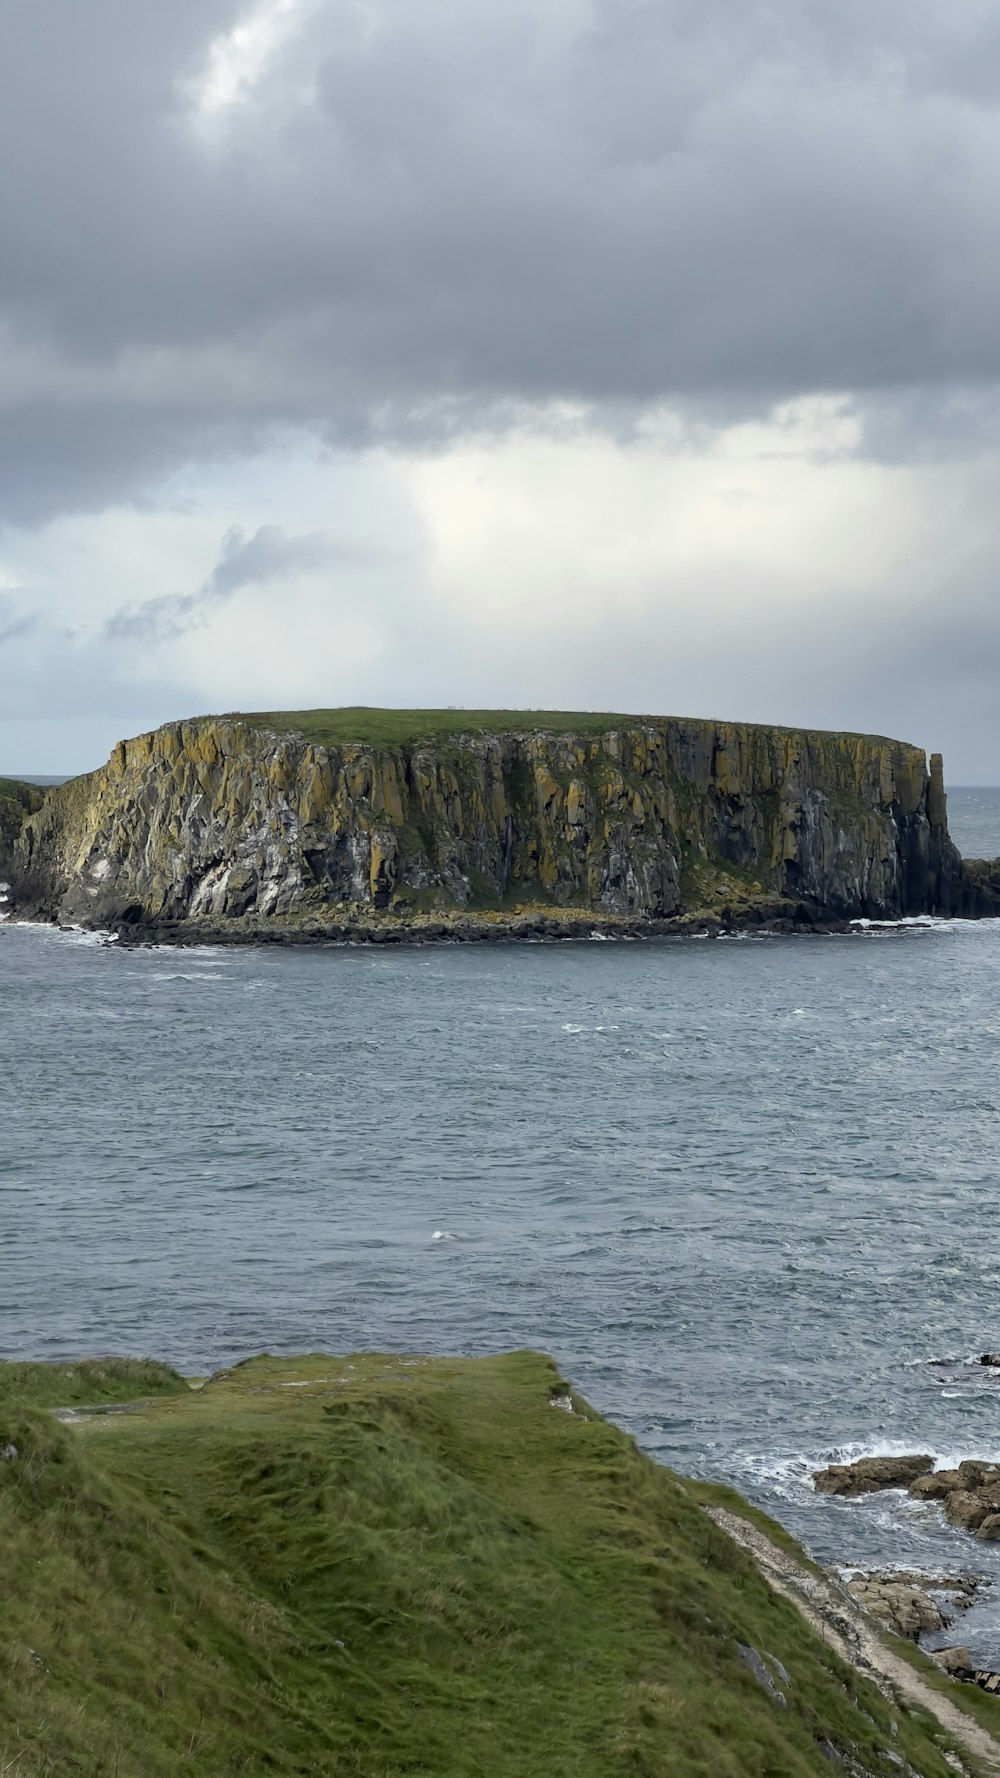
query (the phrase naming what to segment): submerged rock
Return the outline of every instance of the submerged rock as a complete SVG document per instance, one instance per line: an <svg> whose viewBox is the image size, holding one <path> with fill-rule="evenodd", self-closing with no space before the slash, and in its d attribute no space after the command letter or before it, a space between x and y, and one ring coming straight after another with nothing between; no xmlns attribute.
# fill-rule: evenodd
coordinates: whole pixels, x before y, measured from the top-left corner
<svg viewBox="0 0 1000 1778"><path fill-rule="evenodd" d="M863 1458L851 1464L835 1464L814 1473L812 1479L818 1493L844 1497L853 1497L872 1492L906 1487L933 1469L934 1458L926 1454Z"/></svg>

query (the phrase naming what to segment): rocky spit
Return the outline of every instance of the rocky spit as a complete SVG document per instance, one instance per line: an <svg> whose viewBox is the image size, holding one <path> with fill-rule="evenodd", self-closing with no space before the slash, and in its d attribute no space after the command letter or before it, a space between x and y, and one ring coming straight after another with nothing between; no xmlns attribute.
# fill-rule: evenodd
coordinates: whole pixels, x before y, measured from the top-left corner
<svg viewBox="0 0 1000 1778"><path fill-rule="evenodd" d="M968 1459L952 1469L934 1470L934 1459L925 1453L900 1456L863 1458L849 1464L834 1464L814 1473L813 1480L817 1493L848 1499L891 1489L905 1490L912 1498L939 1503L951 1523L984 1541L1000 1541L1000 1465L984 1460ZM917 1642L924 1633L937 1633L951 1625L956 1615L967 1609L990 1582L980 1575L930 1576L902 1571L854 1573L846 1580L849 1591L865 1609L903 1638ZM974 1682L991 1693L1000 1692L1000 1673L976 1668L966 1648L957 1645L930 1651L945 1670L955 1678Z"/></svg>

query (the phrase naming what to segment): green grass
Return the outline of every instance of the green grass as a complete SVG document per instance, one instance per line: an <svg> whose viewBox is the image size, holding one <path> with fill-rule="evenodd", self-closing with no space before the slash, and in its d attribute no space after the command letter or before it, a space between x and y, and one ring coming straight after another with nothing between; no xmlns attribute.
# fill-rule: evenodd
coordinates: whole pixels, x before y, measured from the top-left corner
<svg viewBox="0 0 1000 1778"><path fill-rule="evenodd" d="M460 735L487 733L544 733L600 736L620 729L672 721L704 721L707 726L715 726L716 719L673 718L662 715L583 711L436 709L398 709L360 706L299 711L227 712L224 717L200 717L193 720L239 720L269 732L301 734L306 740L320 746L364 745L389 748L443 740ZM727 724L768 733L827 734L897 745L887 738L844 731L798 730L772 724Z"/></svg>
<svg viewBox="0 0 1000 1778"><path fill-rule="evenodd" d="M39 787L16 780L0 777L0 806L7 805L4 811L10 819L16 814L18 822L25 813L33 811L40 807L44 792Z"/></svg>
<svg viewBox="0 0 1000 1778"><path fill-rule="evenodd" d="M892 1644L894 1651L916 1669L931 1689L940 1692L953 1704L995 1737L1000 1738L1000 1699L994 1694L990 1694L971 1682L957 1682L944 1673L938 1663L914 1644L901 1638L893 1637ZM960 1620L955 1630L954 1643L961 1646L963 1641Z"/></svg>
<svg viewBox="0 0 1000 1778"><path fill-rule="evenodd" d="M55 1364L10 1362L0 1363L0 1412L6 1403L18 1401L42 1408L134 1402L137 1398L189 1393L189 1383L172 1368L157 1361L109 1357L70 1364Z"/></svg>
<svg viewBox="0 0 1000 1778"><path fill-rule="evenodd" d="M293 712L228 713L254 726L268 731L301 733L307 741L324 746L359 744L395 747L467 734L541 732L598 735L645 720L635 716L588 712L442 709L438 710L408 710L371 707L347 707Z"/></svg>
<svg viewBox="0 0 1000 1778"><path fill-rule="evenodd" d="M831 1741L877 1778L896 1778L895 1752L927 1778L949 1778L938 1725L894 1705L833 1654L704 1513L695 1493L574 1396L573 1414L551 1405L564 1386L550 1361L530 1352L486 1360L411 1360L381 1356L252 1360L192 1391L170 1374L139 1367L143 1390L164 1389L134 1412L59 1424L41 1408L87 1372L18 1366L0 1387L0 1446L16 1444L17 1458L0 1462L0 1772L15 1778L174 1778L175 1773L453 1778L830 1778L819 1740ZM742 1641L788 1668L786 1709L754 1680L737 1650ZM105 1402L131 1379L106 1364L98 1383Z"/></svg>
<svg viewBox="0 0 1000 1778"><path fill-rule="evenodd" d="M686 1479L685 1487L702 1506L722 1508L745 1520L763 1533L770 1541L808 1569L818 1575L823 1573L822 1569L808 1557L795 1539L778 1523L770 1518L728 1485L717 1483Z"/></svg>

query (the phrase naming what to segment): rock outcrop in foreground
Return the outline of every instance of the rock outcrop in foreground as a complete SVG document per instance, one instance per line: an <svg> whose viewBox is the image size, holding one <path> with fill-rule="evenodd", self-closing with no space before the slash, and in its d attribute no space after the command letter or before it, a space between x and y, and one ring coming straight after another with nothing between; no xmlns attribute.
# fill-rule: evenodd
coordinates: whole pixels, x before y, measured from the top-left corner
<svg viewBox="0 0 1000 1778"><path fill-rule="evenodd" d="M436 713L413 713L411 740L324 743L318 716L207 719L171 724L116 747L106 767L50 791L39 811L28 815L3 867L25 912L95 925L243 924L329 927L507 914L518 908L649 923L707 911L745 919L793 915L806 920L961 911L966 894L961 861L948 835L941 760L908 745L880 738L669 718L552 718L547 728L497 712L493 728L470 722L469 732L433 733ZM356 728L376 728L381 712L361 712Z"/></svg>

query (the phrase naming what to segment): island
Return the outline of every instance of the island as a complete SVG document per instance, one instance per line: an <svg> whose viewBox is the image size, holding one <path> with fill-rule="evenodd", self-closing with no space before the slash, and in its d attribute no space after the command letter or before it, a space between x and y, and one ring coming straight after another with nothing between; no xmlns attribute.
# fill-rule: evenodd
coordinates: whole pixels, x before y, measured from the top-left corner
<svg viewBox="0 0 1000 1778"><path fill-rule="evenodd" d="M883 737L684 718L560 712L354 709L203 717L171 723L116 746L106 766L40 793L10 785L0 804L0 872L21 915L153 937L314 940L354 937L381 940L671 931L766 924L799 930L859 919L892 920L921 914L978 915L1000 909L1000 880L995 867L965 864L949 836L941 756Z"/></svg>

